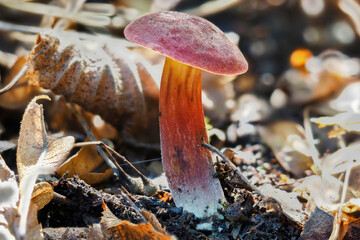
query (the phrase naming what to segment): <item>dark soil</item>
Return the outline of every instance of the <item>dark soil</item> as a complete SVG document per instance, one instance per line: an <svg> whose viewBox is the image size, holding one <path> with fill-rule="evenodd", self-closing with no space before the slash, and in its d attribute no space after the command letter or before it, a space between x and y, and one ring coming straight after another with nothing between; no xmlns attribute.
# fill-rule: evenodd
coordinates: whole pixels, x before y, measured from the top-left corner
<svg viewBox="0 0 360 240"><path fill-rule="evenodd" d="M164 202L157 197L149 197L137 195L127 195L131 199L139 209L145 209L153 213L170 234L176 235L178 239L298 239L302 228L290 220L280 212L273 208L268 200L265 201L260 197L243 188L244 184L236 174L228 170L226 174L219 172L220 179L225 191L227 201L220 213L225 217L222 219L214 216L210 218L201 219L197 218L191 213L186 212L175 206L172 200ZM54 183L54 190L58 195L43 209L39 213L39 220L45 229L50 228L67 227L71 228L76 227L85 227L99 222L102 215L102 200L119 219L129 221L133 223L139 223L142 221L139 215L124 197L119 194L111 194L97 190L78 178L70 178ZM212 226L212 230L198 230L197 226L204 223L208 223ZM223 165L222 170L227 169L226 165ZM51 236L47 235L47 239L53 239Z"/></svg>

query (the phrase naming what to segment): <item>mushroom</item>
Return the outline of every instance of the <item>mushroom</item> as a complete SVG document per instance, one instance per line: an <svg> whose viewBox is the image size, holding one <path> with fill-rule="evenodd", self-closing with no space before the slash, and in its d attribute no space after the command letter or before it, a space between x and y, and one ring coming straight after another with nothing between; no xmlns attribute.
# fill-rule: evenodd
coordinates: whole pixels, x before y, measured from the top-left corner
<svg viewBox="0 0 360 240"><path fill-rule="evenodd" d="M159 106L161 147L163 166L175 204L198 217L204 217L216 214L221 202L225 200L223 191L219 180L214 177L215 172L210 151L202 147L201 143L207 143L208 139L204 121L204 117L201 96L201 76L202 70L217 74L233 75L243 73L247 70L247 63L238 47L229 41L223 32L210 22L202 18L178 12L159 12L143 16L130 23L124 30L125 37L130 41L152 49L166 56L161 82Z"/></svg>

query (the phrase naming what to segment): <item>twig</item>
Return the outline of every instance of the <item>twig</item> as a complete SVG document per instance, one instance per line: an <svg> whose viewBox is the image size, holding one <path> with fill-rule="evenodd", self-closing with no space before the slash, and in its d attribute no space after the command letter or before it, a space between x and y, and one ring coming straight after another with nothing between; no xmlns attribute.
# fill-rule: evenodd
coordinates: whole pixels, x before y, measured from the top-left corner
<svg viewBox="0 0 360 240"><path fill-rule="evenodd" d="M105 144L101 141L97 141L88 126L86 122L81 113L79 113L72 103L71 105L71 109L90 138L93 142L82 143L73 145L77 147L80 146L96 145L97 151L103 158L108 165L113 171L117 178L123 180L126 185L131 192L137 193L141 193L147 196L151 196L158 190L158 186L151 181L150 179L145 176L132 165L127 159ZM112 153L114 154L133 169L137 173L141 180L141 182L135 178L134 178L127 174L117 162L115 158L113 157Z"/></svg>
<svg viewBox="0 0 360 240"><path fill-rule="evenodd" d="M96 139L92 133L85 120L82 114L75 108L74 104L70 104L71 108L70 108L74 115L75 115L87 134L90 138L92 141L96 141ZM114 175L118 178L120 174L120 167L115 165L117 164L113 162L106 156L106 155L103 150L100 146L95 146L98 152L112 170L114 173Z"/></svg>
<svg viewBox="0 0 360 240"><path fill-rule="evenodd" d="M202 143L202 146L211 151L216 153L217 154L230 166L233 171L237 173L237 174L242 180L244 182L256 193L260 196L264 198L266 198L248 179L244 177L236 166L223 154L220 150L213 146L208 143Z"/></svg>
<svg viewBox="0 0 360 240"><path fill-rule="evenodd" d="M69 207L74 207L75 205L73 201L65 196L60 194L56 192L54 192L53 202L54 201L58 203L62 204Z"/></svg>
<svg viewBox="0 0 360 240"><path fill-rule="evenodd" d="M10 89L20 80L23 75L24 77L24 75L28 69L28 66L26 65L24 66L23 66L17 75L12 79L10 83L1 89L0 90L0 95L6 92Z"/></svg>
<svg viewBox="0 0 360 240"><path fill-rule="evenodd" d="M142 214L140 210L130 198L125 194L124 193L122 189L119 189L119 192L122 197L124 197L131 206L139 215L146 224L147 222L147 221L143 215Z"/></svg>
<svg viewBox="0 0 360 240"><path fill-rule="evenodd" d="M145 183L149 183L150 181L150 179L145 176L136 168L123 156L105 144L101 144L102 147L111 152L110 154L109 152L110 156L112 152L114 154L120 159L133 169L143 181Z"/></svg>
<svg viewBox="0 0 360 240"><path fill-rule="evenodd" d="M4 52L0 50L0 65L4 66L10 69L14 64L18 58L18 56L14 54L6 52Z"/></svg>
<svg viewBox="0 0 360 240"><path fill-rule="evenodd" d="M113 153L114 154L129 166L137 173L141 180L143 184L143 186L139 186L139 184L130 176L125 173L127 176L128 181L130 181L131 186L133 190L138 189L138 190L134 192L139 192L139 191L147 196L151 196L156 193L157 189L158 191L158 186L151 181L151 179L150 179L145 176L136 168L123 156L121 155L105 144L101 144L101 145L107 152L110 157L113 157L111 153ZM115 158L113 160L116 162Z"/></svg>

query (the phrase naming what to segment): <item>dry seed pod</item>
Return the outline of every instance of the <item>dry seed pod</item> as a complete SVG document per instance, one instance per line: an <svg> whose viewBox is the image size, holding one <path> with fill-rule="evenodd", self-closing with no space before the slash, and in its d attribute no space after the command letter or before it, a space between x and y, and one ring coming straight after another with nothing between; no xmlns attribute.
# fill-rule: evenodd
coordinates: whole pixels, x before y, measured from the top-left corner
<svg viewBox="0 0 360 240"><path fill-rule="evenodd" d="M74 39L73 37L42 35L38 34L35 47L29 54L27 61L28 69L26 76L31 83L52 90L55 94L62 95L70 102L78 104L88 111L99 115L118 129L122 134L125 141L132 142L136 140L146 144L158 143L158 125L157 121L158 88L148 71L140 62L136 62L130 57L132 53L124 47L115 45L111 48L105 44L99 43L95 41Z"/></svg>

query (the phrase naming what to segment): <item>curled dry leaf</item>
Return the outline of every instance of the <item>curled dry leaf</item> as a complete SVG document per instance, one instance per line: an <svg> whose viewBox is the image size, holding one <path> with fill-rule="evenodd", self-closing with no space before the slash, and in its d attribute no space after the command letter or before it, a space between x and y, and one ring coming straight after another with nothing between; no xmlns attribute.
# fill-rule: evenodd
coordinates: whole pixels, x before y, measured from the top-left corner
<svg viewBox="0 0 360 240"><path fill-rule="evenodd" d="M100 223L102 227L102 230L107 240L108 239L120 239L135 240L139 239L158 240L173 240L177 238L168 234L161 233L154 229L150 222L144 223L135 224L125 221L118 219L110 210L106 205L103 212L103 216Z"/></svg>
<svg viewBox="0 0 360 240"><path fill-rule="evenodd" d="M104 172L91 172L100 166L104 161L104 160L98 153L95 146L85 146L80 149L79 152L70 158L57 169L55 172L61 176L67 172L67 176L70 177L77 175L87 183L90 184L95 184L105 180L111 177L113 173L110 168L106 168Z"/></svg>
<svg viewBox="0 0 360 240"><path fill-rule="evenodd" d="M47 182L39 182L41 183L37 183L34 188L31 199L32 202L37 205L37 209L40 210L51 201L54 195L54 192L51 185Z"/></svg>
<svg viewBox="0 0 360 240"><path fill-rule="evenodd" d="M132 60L132 53L123 46L110 46L91 40L81 40L74 38L74 35L68 36L63 33L61 37L47 34L43 35L38 34L36 41L36 45L29 54L27 61L29 69L26 75L32 84L40 86L46 89L51 89L55 94L64 95L69 102L76 103L93 113L97 114L120 130L126 140L137 139L145 143L158 143L158 93L158 88L147 69L139 62Z"/></svg>
<svg viewBox="0 0 360 240"><path fill-rule="evenodd" d="M289 121L279 121L264 127L259 126L258 129L262 139L270 146L280 164L288 171L292 173L297 177L301 177L304 176L306 170L310 169L312 162L311 155L310 153L311 149L308 144L305 137L304 129L299 125L293 122Z"/></svg>

